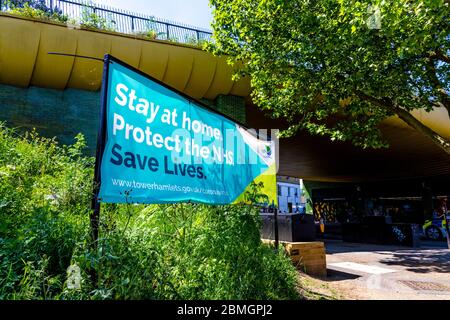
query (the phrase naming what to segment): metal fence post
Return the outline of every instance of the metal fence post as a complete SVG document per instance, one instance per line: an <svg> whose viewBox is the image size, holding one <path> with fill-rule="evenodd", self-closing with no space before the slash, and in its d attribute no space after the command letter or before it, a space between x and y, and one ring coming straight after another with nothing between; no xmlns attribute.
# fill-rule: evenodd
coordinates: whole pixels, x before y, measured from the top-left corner
<svg viewBox="0 0 450 320"><path fill-rule="evenodd" d="M196 30L197 41L199 44L200 41L200 37L199 32L200 31Z"/></svg>
<svg viewBox="0 0 450 320"><path fill-rule="evenodd" d="M53 0L50 0L50 11L53 15Z"/></svg>
<svg viewBox="0 0 450 320"><path fill-rule="evenodd" d="M134 31L134 18L135 17L131 16L131 27L133 33Z"/></svg>
<svg viewBox="0 0 450 320"><path fill-rule="evenodd" d="M275 249L278 249L279 245L279 237L278 220L278 209L279 208L275 207L274 212L274 235Z"/></svg>
<svg viewBox="0 0 450 320"><path fill-rule="evenodd" d="M170 25L166 24L166 32L167 40L169 40L169 26Z"/></svg>

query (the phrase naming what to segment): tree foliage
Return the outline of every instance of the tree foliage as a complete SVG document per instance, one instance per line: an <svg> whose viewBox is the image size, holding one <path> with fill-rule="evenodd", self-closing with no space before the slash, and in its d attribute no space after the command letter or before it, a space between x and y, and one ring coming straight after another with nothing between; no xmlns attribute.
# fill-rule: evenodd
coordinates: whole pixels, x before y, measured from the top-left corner
<svg viewBox="0 0 450 320"><path fill-rule="evenodd" d="M362 147L382 147L387 145L380 131L380 123L388 117L395 115L430 138L439 146L450 153L450 144L429 128L425 126L409 113L415 109L422 109L428 112L437 107L445 107L450 113L449 84L449 35L450 9L448 0L425 0L421 1L399 0L394 1L318 0L210 0L215 12L213 25L215 44L209 48L216 54L230 54L230 63L240 62L243 66L237 76L250 75L253 89L252 97L255 103L264 109L270 110L273 116L287 119L291 125L283 134L291 135L299 129L305 129L312 133L330 136L332 140L350 141Z"/></svg>

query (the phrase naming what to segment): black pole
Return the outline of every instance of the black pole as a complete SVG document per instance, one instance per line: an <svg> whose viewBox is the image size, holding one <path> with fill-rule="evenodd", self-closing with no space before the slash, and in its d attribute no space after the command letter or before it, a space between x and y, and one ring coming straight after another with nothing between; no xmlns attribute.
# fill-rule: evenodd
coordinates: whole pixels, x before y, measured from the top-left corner
<svg viewBox="0 0 450 320"><path fill-rule="evenodd" d="M91 205L92 210L90 216L91 238L92 242L91 247L93 251L97 251L98 245L100 211L100 203L98 197L101 180L101 162L104 149L106 134L106 113L107 99L108 77L110 59L108 54L105 54L103 72L101 93L100 114L99 128L98 133L97 140L96 157L94 173L94 178L93 193ZM97 274L95 270L92 270L91 275L94 285L97 285Z"/></svg>
<svg viewBox="0 0 450 320"><path fill-rule="evenodd" d="M443 207L444 215L444 219L446 226L446 234L447 246L449 250L450 248L450 230L449 221L447 217L448 209L447 205L448 197L446 197L445 200Z"/></svg>
<svg viewBox="0 0 450 320"><path fill-rule="evenodd" d="M275 243L275 249L278 249L279 243L278 226L278 208L276 207L274 207L274 225Z"/></svg>
<svg viewBox="0 0 450 320"><path fill-rule="evenodd" d="M55 55L66 56L78 58L91 59L91 60L104 61L104 58L99 58L88 56L72 54L65 53L53 52L49 52L46 54Z"/></svg>

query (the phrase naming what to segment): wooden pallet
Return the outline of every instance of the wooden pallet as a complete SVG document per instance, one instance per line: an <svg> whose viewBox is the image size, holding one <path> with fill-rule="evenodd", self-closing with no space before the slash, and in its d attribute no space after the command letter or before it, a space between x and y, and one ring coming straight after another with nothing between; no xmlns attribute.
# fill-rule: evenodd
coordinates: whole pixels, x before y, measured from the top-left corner
<svg viewBox="0 0 450 320"><path fill-rule="evenodd" d="M317 242L290 242L280 241L279 243L283 246L286 252L290 257L293 263L297 268L310 275L324 277L327 275L326 266L326 257L324 243L316 241ZM272 240L263 239L262 241L266 243L274 244L274 241Z"/></svg>

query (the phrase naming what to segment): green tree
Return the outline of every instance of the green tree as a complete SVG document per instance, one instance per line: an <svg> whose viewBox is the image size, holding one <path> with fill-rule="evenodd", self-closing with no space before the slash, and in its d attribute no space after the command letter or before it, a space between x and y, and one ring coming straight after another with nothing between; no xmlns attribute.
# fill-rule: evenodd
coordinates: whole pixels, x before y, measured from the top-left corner
<svg viewBox="0 0 450 320"><path fill-rule="evenodd" d="M314 134L328 135L333 140L352 141L356 146L380 148L388 145L383 138L379 124L390 116L396 115L410 126L429 137L432 141L446 152L450 154L450 143L441 136L412 116L410 112L417 108L429 112L438 107L445 107L450 114L449 81L449 39L450 6L448 0L425 0L421 1L401 0L389 1L319 0L210 0L214 13L213 25L215 44L208 48L216 54L230 55L230 63L237 63L243 66L235 76L250 75L253 89L252 98L263 109L270 110L273 116L285 118L291 126L281 134L288 136L300 129L305 129Z"/></svg>

